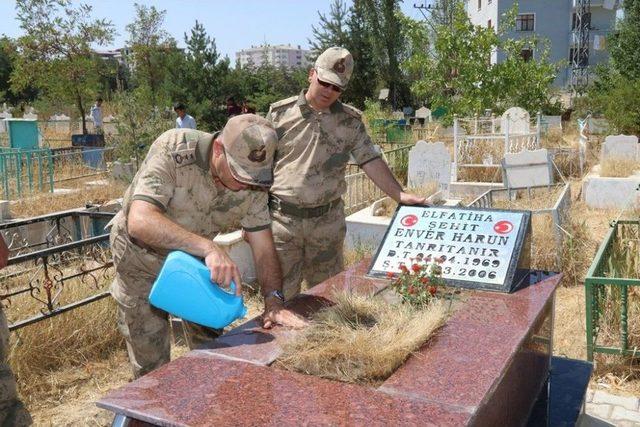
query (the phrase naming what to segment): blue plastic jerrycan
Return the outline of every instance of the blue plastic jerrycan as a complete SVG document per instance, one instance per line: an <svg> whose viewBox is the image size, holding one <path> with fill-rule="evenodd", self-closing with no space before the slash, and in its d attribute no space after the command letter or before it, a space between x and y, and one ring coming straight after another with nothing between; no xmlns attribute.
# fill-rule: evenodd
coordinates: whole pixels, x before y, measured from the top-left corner
<svg viewBox="0 0 640 427"><path fill-rule="evenodd" d="M218 329L224 328L236 319L244 317L247 311L244 305L242 296L237 296L222 289L216 284L211 282L209 270L204 263L192 256L181 251L173 251L167 257L149 295L149 300L152 305L177 317L205 326ZM231 282L231 290L235 292L235 283Z"/></svg>

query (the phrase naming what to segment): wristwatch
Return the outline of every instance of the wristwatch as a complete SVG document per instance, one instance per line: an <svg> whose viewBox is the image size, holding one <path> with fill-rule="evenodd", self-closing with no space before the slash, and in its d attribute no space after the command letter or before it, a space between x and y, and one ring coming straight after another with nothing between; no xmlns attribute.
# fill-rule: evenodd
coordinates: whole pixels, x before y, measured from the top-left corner
<svg viewBox="0 0 640 427"><path fill-rule="evenodd" d="M269 297L274 297L278 299L283 303L285 302L285 299L283 293L279 290L274 290L265 295L265 299Z"/></svg>

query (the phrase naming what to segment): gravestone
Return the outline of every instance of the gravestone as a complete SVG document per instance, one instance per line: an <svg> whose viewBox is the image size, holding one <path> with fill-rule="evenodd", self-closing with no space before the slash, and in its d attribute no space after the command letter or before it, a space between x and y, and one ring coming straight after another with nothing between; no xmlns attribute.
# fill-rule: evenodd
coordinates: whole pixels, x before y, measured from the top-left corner
<svg viewBox="0 0 640 427"><path fill-rule="evenodd" d="M450 286L506 292L515 291L529 274L531 233L531 213L527 211L514 211L472 208L409 206L400 205L397 209L381 244L371 264L368 274L374 277L385 277L389 273L400 274L402 264L410 264L410 259L420 257L435 259L440 257L443 280Z"/></svg>
<svg viewBox="0 0 640 427"><path fill-rule="evenodd" d="M416 110L415 114L415 118L422 121L420 123L429 122L431 121L431 110L425 107L421 107L420 109Z"/></svg>
<svg viewBox="0 0 640 427"><path fill-rule="evenodd" d="M553 130L563 131L562 130L562 123L561 116L554 116L544 115L542 118L542 124L543 128L546 128L546 131Z"/></svg>
<svg viewBox="0 0 640 427"><path fill-rule="evenodd" d="M638 137L631 135L610 135L606 137L601 150L601 162L608 159L638 160Z"/></svg>
<svg viewBox="0 0 640 427"><path fill-rule="evenodd" d="M408 168L408 185L411 187L418 187L426 184L431 181L437 181L439 190L443 190L448 194L451 177L451 156L443 142L429 143L423 140L417 142L415 146L411 148L409 153Z"/></svg>
<svg viewBox="0 0 640 427"><path fill-rule="evenodd" d="M7 110L3 110L5 111L0 112L0 133L6 133L7 131L7 127L6 122L3 120L7 118L12 118L12 114Z"/></svg>
<svg viewBox="0 0 640 427"><path fill-rule="evenodd" d="M32 112L28 112L23 115L23 119L33 120L37 120L38 119L38 115Z"/></svg>
<svg viewBox="0 0 640 427"><path fill-rule="evenodd" d="M504 185L508 188L524 188L536 186L551 185L553 182L553 170L551 160L547 149L541 149L532 151L526 150L516 153L506 153L502 162Z"/></svg>
<svg viewBox="0 0 640 427"><path fill-rule="evenodd" d="M49 121L56 132L70 132L70 117L63 114L55 114L49 118Z"/></svg>
<svg viewBox="0 0 640 427"><path fill-rule="evenodd" d="M525 134L530 133L530 116L527 111L519 107L511 107L503 113L501 123L502 133L505 133L508 126L509 134Z"/></svg>

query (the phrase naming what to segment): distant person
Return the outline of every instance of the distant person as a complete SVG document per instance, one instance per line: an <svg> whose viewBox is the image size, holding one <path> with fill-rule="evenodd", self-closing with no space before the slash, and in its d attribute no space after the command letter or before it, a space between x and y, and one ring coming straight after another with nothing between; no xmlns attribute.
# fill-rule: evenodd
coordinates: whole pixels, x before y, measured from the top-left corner
<svg viewBox="0 0 640 427"><path fill-rule="evenodd" d="M226 99L227 113L228 117L230 118L234 116L242 114L242 109L236 102L233 96L231 96Z"/></svg>
<svg viewBox="0 0 640 427"><path fill-rule="evenodd" d="M17 395L17 387L15 378L7 361L9 344L10 333L7 320L1 305L0 306L0 426L29 426L32 422L31 417ZM9 256L9 250L2 236L0 236L0 269L7 265Z"/></svg>
<svg viewBox="0 0 640 427"><path fill-rule="evenodd" d="M90 113L95 129L95 133L99 134L103 133L103 119L101 106L103 101L103 99L99 97L96 100L95 104L91 107Z"/></svg>
<svg viewBox="0 0 640 427"><path fill-rule="evenodd" d="M250 106L247 100L243 100L242 102L241 109L241 113L244 114L254 114L256 113L256 109Z"/></svg>
<svg viewBox="0 0 640 427"><path fill-rule="evenodd" d="M196 123L193 117L186 113L186 106L181 103L176 103L174 106L174 110L178 116L176 119L176 129L185 128L192 129L196 129Z"/></svg>

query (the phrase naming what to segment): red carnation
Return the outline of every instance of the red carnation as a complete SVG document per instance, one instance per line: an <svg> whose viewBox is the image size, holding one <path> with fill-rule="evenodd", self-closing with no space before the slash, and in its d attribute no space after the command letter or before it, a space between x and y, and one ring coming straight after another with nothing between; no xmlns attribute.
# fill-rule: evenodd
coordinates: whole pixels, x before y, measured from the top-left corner
<svg viewBox="0 0 640 427"><path fill-rule="evenodd" d="M386 277L390 279L394 278L395 274L392 272L390 271L386 273Z"/></svg>
<svg viewBox="0 0 640 427"><path fill-rule="evenodd" d="M428 284L430 281L429 277L422 277L420 280L422 284Z"/></svg>
<svg viewBox="0 0 640 427"><path fill-rule="evenodd" d="M413 264L412 266L412 270L417 273L421 271L422 269L422 267L421 266L417 264Z"/></svg>
<svg viewBox="0 0 640 427"><path fill-rule="evenodd" d="M434 296L436 294L437 290L438 289L434 286L430 286L429 289L429 294L430 292L431 296Z"/></svg>

